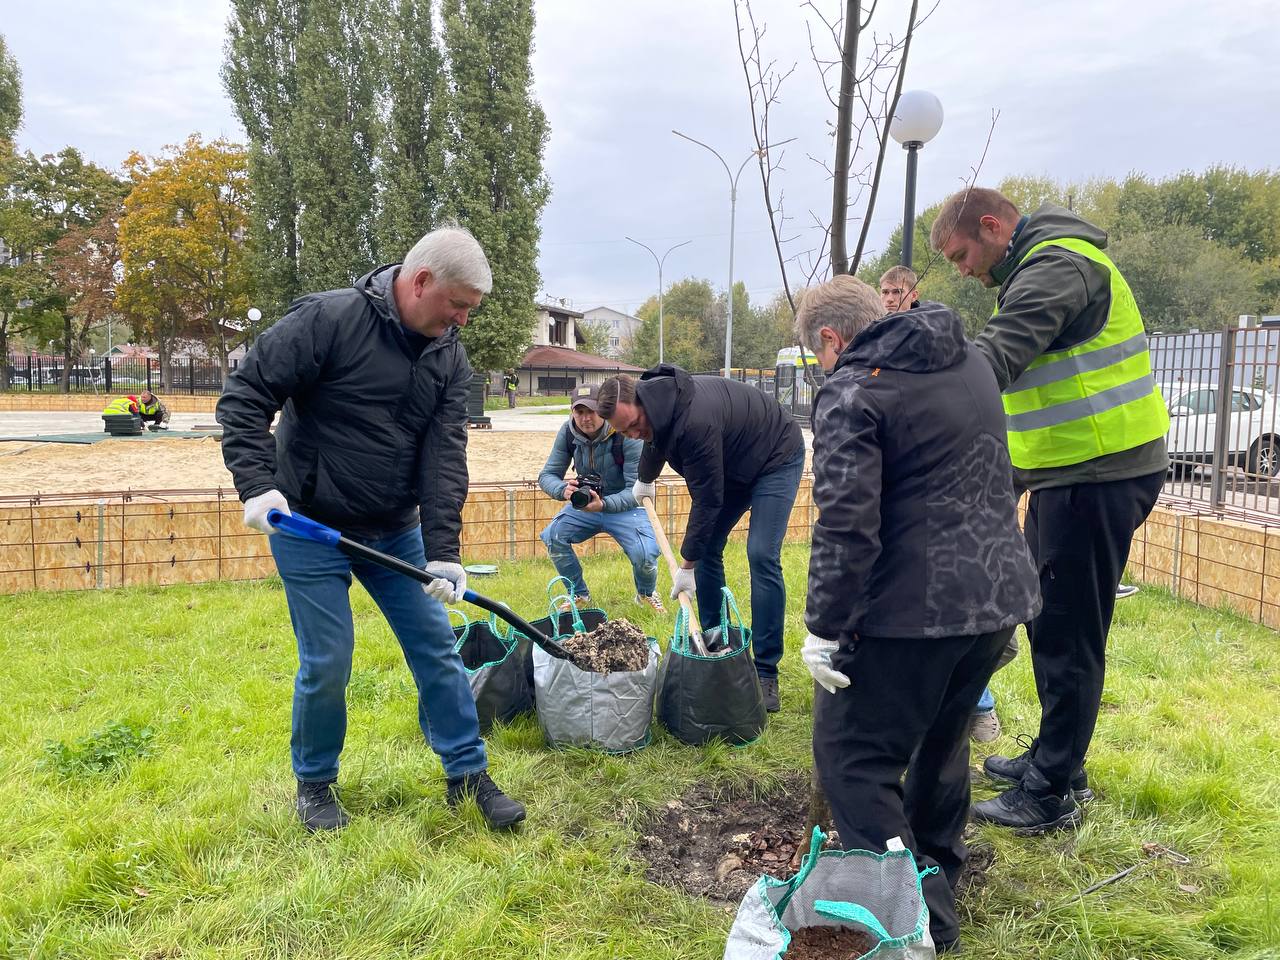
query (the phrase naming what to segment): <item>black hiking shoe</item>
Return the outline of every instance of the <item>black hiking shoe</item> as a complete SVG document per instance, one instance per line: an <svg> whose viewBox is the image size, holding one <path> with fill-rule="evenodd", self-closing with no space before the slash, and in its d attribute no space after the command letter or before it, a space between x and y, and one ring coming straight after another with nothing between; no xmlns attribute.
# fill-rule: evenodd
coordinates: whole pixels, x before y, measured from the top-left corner
<svg viewBox="0 0 1280 960"><path fill-rule="evenodd" d="M997 797L974 804L972 808L972 820L981 823L989 823L1010 828L1018 835L1034 836L1057 830L1077 827L1084 819L1081 810L1069 791L1061 796L1048 792L1049 783L1033 764L1029 766L1023 782Z"/></svg>
<svg viewBox="0 0 1280 960"><path fill-rule="evenodd" d="M492 829L504 829L512 827L525 819L526 811L524 805L510 798L495 784L486 771L448 779L446 798L449 806L455 809L468 798L474 799L488 826Z"/></svg>
<svg viewBox="0 0 1280 960"><path fill-rule="evenodd" d="M765 708L768 713L776 713L780 711L779 685L777 678L767 678L761 677L760 682Z"/></svg>
<svg viewBox="0 0 1280 960"><path fill-rule="evenodd" d="M1038 746L1038 739L1032 739L1021 733L1014 740L1025 748L1023 753L1013 757L994 755L990 756L984 761L983 768L988 777L995 780L1016 785L1021 784L1032 761ZM1090 789L1086 772L1082 766L1071 778L1070 785L1073 800L1079 804L1087 803L1094 799L1094 792Z"/></svg>
<svg viewBox="0 0 1280 960"><path fill-rule="evenodd" d="M308 832L323 830L336 830L345 827L349 821L349 816L340 809L336 795L336 780L314 782L298 781L296 807L298 815L303 825Z"/></svg>

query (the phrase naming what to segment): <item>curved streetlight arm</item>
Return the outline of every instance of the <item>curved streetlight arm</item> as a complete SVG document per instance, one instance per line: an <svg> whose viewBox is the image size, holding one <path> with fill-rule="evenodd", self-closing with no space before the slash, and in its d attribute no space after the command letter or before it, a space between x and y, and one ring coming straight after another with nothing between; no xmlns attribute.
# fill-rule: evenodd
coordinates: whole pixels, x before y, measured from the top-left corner
<svg viewBox="0 0 1280 960"><path fill-rule="evenodd" d="M674 250L692 242L691 240L682 242L671 247L659 258L653 249L643 243L628 236L623 236L626 240L643 248L650 253L658 267L659 288L658 293L659 317L659 363L664 362L664 333L663 310L663 265L667 255Z"/></svg>
<svg viewBox="0 0 1280 960"><path fill-rule="evenodd" d="M672 133L680 137L696 144L711 152L722 164L730 181L732 187L734 184L734 179L728 165L719 152L705 143L673 129Z"/></svg>

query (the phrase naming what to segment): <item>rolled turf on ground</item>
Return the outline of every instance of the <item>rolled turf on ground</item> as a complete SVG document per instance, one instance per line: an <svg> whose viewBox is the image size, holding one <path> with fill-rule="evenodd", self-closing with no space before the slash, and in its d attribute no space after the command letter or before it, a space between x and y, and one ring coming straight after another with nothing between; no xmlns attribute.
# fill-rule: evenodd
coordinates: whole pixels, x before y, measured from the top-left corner
<svg viewBox="0 0 1280 960"><path fill-rule="evenodd" d="M789 545L783 553L789 593L782 708L760 741L744 749L683 747L659 729L651 746L625 757L546 749L532 717L495 731L489 742L495 778L529 806L529 822L514 835L490 835L473 809L458 818L445 807L443 774L418 733L412 681L386 624L363 591L353 591L358 636L341 784L354 824L338 836L306 837L293 819L287 746L294 651L283 595L277 581L0 597L0 698L7 719L0 737L0 957L365 958L719 958L732 917L720 908L648 882L633 850L645 817L700 781L767 794L787 773L809 767L811 685L799 659L806 548ZM1146 589L1117 609L1106 695L1089 771L1100 794L1080 832L1024 841L984 828L977 840L995 853L986 882L962 903L968 956L979 958L1275 958L1280 931L1280 642L1271 630ZM586 562L594 601L665 640L674 619L636 606L626 558L610 554ZM1039 715L1026 651L993 681L1006 734L992 749L1007 752ZM475 585L530 618L544 614L548 563L507 564ZM1075 892L1143 858L1147 841L1190 855L1190 867L1152 861L1117 883L1072 903ZM730 581L748 610L743 547L734 544L727 558ZM104 774L84 768L91 759L109 767Z"/></svg>

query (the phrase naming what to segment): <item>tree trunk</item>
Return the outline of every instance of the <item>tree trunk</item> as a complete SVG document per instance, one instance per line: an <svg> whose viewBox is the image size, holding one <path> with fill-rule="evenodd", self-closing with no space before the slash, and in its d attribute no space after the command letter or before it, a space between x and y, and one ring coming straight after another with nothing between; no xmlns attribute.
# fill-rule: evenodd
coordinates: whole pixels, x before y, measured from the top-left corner
<svg viewBox="0 0 1280 960"><path fill-rule="evenodd" d="M837 117L835 129L835 155L833 171L833 187L830 256L833 276L847 273L849 269L846 238L848 215L848 185L851 157L852 121L856 75L856 65L861 13L859 0L846 0L845 27Z"/></svg>

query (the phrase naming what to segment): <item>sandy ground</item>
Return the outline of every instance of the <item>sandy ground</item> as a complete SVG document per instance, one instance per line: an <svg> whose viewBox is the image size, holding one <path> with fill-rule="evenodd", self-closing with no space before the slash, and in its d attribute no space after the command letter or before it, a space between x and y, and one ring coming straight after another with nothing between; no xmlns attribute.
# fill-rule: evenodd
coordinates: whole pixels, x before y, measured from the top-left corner
<svg viewBox="0 0 1280 960"><path fill-rule="evenodd" d="M0 495L29 495L95 491L200 489L222 487L230 489L233 481L223 465L220 441L209 439L159 439L143 441L105 441L89 445L13 442L0 443ZM534 480L545 462L553 436L546 432L485 431L475 430L469 433L468 464L472 482Z"/></svg>

